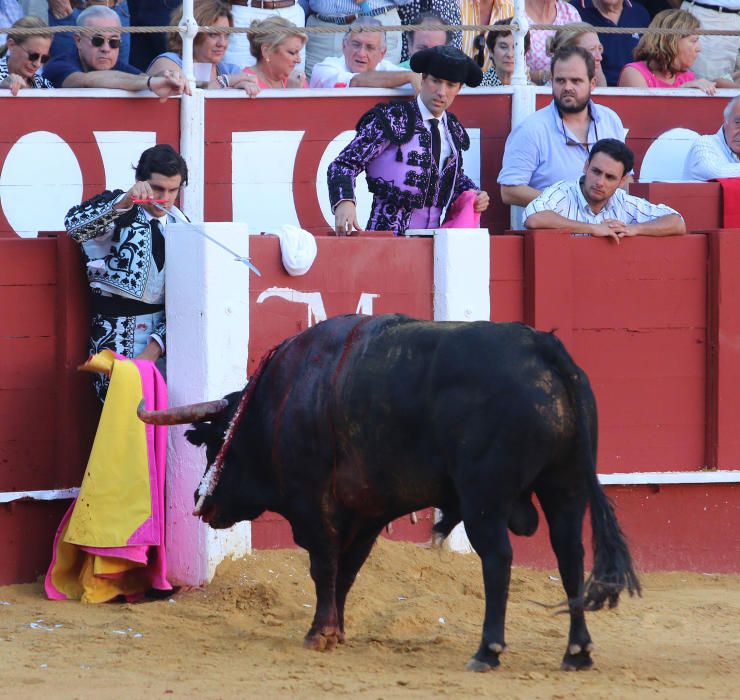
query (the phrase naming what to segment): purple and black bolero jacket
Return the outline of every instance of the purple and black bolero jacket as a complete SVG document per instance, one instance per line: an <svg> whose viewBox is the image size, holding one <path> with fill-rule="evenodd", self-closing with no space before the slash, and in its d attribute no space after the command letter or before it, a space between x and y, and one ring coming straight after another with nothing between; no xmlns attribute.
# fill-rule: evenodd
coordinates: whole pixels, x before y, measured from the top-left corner
<svg viewBox="0 0 740 700"><path fill-rule="evenodd" d="M333 210L341 200L355 200L355 181L358 174L365 169L369 191L374 195L370 217L366 228L372 230L391 230L402 236L408 228L434 228L439 226L443 210L465 190L478 189L473 181L464 174L462 164L462 151L469 148L469 138L463 126L453 114L447 113L447 130L451 139L452 151L440 171L432 167L431 134L425 127L415 100L410 102L395 102L378 104L361 118L357 126L357 135L329 166L327 173L330 199Z"/></svg>

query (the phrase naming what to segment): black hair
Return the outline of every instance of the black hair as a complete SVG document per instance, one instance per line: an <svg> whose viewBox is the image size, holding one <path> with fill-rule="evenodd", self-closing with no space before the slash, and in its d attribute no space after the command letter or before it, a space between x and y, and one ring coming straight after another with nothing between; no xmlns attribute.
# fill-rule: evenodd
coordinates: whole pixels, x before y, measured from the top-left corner
<svg viewBox="0 0 740 700"><path fill-rule="evenodd" d="M153 173L158 173L167 177L180 175L182 179L182 186L186 185L188 181L188 170L186 162L175 150L170 144L159 144L144 151L135 169L135 177L137 181L148 181Z"/></svg>
<svg viewBox="0 0 740 700"><path fill-rule="evenodd" d="M505 31L496 31L490 30L487 34L486 39L486 43L490 52L494 51L496 42L499 37L507 37L513 34L510 29ZM504 18L493 23L493 26L503 26L510 25L514 21L514 17ZM524 46L525 54L530 50L530 33L528 30L524 38Z"/></svg>
<svg viewBox="0 0 740 700"><path fill-rule="evenodd" d="M631 172L634 166L634 155L631 149L623 142L612 138L606 138L598 141L594 144L589 154L589 163L597 153L603 153L623 165L623 175Z"/></svg>
<svg viewBox="0 0 740 700"><path fill-rule="evenodd" d="M422 11L414 17L410 24L415 25L421 25L425 22L432 24L447 26L448 23L444 21L440 14L432 10L428 10L426 11ZM452 32L449 30L445 30L446 42L449 45L452 41ZM413 38L416 32L408 32L409 37L408 38L409 43L413 43Z"/></svg>
<svg viewBox="0 0 740 700"><path fill-rule="evenodd" d="M574 56L578 56L582 58L586 64L588 78L592 81L595 76L595 63L592 54L580 46L571 45L560 48L552 55L550 74L554 75L555 64L559 61L566 61Z"/></svg>

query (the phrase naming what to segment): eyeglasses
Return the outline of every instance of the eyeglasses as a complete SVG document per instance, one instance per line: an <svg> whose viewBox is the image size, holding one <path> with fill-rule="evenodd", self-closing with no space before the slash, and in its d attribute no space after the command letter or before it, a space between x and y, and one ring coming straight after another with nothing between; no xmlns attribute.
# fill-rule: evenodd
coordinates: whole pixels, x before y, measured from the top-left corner
<svg viewBox="0 0 740 700"><path fill-rule="evenodd" d="M46 64L50 57L48 54L41 54L38 52L30 52L25 49L22 45L16 43L16 46L26 53L27 57L30 62L34 63L38 61L42 64Z"/></svg>
<svg viewBox="0 0 740 700"><path fill-rule="evenodd" d="M111 49L119 49L121 42L121 38L109 38L97 35L90 37L90 41L93 46L97 48L101 47L107 42Z"/></svg>
<svg viewBox="0 0 740 700"><path fill-rule="evenodd" d="M594 134L593 141L589 141L587 133L587 139L584 143L574 139L567 134L562 116L560 118L562 131L565 141L566 146L580 147L585 148L589 153L594 144L599 141L598 130L597 124L591 115L590 108L589 109L589 118L590 116L589 130L590 132L590 125L593 124L593 128Z"/></svg>
<svg viewBox="0 0 740 700"><path fill-rule="evenodd" d="M475 58L476 63L482 68L484 64L485 60L485 56L486 40L485 32L481 32L478 36L475 37L473 44L474 48L477 52Z"/></svg>

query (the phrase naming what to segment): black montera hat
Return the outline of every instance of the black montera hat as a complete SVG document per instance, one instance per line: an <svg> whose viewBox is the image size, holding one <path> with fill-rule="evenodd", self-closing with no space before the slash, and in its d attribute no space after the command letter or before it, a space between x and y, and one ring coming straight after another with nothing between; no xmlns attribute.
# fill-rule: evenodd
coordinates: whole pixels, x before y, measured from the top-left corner
<svg viewBox="0 0 740 700"><path fill-rule="evenodd" d="M412 55L410 61L410 67L412 71L423 74L430 74L438 78L453 82L464 83L471 87L477 87L481 83L483 75L480 67L461 50L449 45L444 45L431 48L423 49Z"/></svg>

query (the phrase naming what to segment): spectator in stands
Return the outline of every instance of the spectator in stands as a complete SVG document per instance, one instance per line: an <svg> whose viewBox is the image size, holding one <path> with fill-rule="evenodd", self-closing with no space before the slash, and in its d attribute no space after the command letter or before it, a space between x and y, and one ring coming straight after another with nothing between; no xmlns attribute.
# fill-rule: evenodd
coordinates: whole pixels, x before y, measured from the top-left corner
<svg viewBox="0 0 740 700"><path fill-rule="evenodd" d="M20 0L20 3L24 16L33 16L41 19L48 24L49 16L49 4L48 0Z"/></svg>
<svg viewBox="0 0 740 700"><path fill-rule="evenodd" d="M686 230L683 218L674 209L662 204L655 205L644 199L627 194L621 187L625 184L634 164L633 152L622 142L615 139L600 139L593 147L583 169L583 174L578 180L560 181L547 188L527 206L524 212L525 226L530 229L567 229L575 233L610 238L619 243L621 238L640 235L661 236L684 234Z"/></svg>
<svg viewBox="0 0 740 700"><path fill-rule="evenodd" d="M306 16L304 10L296 0L262 0L258 2L251 0L237 0L230 3L235 27L243 28L252 27L254 22L277 16L282 17L296 27L304 27ZM251 36L243 33L237 33L232 35L226 54L226 60L237 65L242 69L255 65L256 59L252 52L251 45ZM301 46L299 67L302 71L305 67L305 52Z"/></svg>
<svg viewBox="0 0 740 700"><path fill-rule="evenodd" d="M15 22L23 17L23 11L17 0L0 0L0 27L11 27ZM0 34L0 45L5 44L7 38L5 34Z"/></svg>
<svg viewBox="0 0 740 700"><path fill-rule="evenodd" d="M486 37L486 42L493 60L493 64L484 74L480 87L494 87L506 85L510 85L515 63L514 37L511 31L496 31L490 30ZM530 37L528 31L524 38L524 49L526 54L530 47ZM513 20L512 17L497 21L494 25L510 25Z"/></svg>
<svg viewBox="0 0 740 700"><path fill-rule="evenodd" d="M461 24L466 25L490 25L514 15L514 0L460 0ZM492 67L493 60L490 48L486 41L486 32L465 31L462 35L462 50L480 66L484 73Z"/></svg>
<svg viewBox="0 0 740 700"><path fill-rule="evenodd" d="M392 230L397 235L404 235L408 228L427 229L439 227L442 212L464 195L474 212L481 213L488 207L489 197L463 172L462 153L469 141L465 128L448 110L464 83L475 88L483 75L477 64L459 49L445 45L417 52L411 59L411 68L422 75L420 92L414 101L379 103L360 119L355 137L332 162L327 171L328 186L337 235L350 235L353 229L361 230L356 213L355 181L361 171L366 170L368 187L374 196L367 228L371 230Z"/></svg>
<svg viewBox="0 0 740 700"><path fill-rule="evenodd" d="M740 96L736 96L729 102L724 111L724 124L715 134L700 136L693 144L688 154L685 167L687 172L695 180L704 181L715 179L740 177Z"/></svg>
<svg viewBox="0 0 740 700"><path fill-rule="evenodd" d="M28 16L20 19L13 23L12 28L37 30L36 34L25 34L13 36L12 29L7 38L7 43L0 51L0 89L10 89L13 96L17 95L20 89L33 88L52 88L51 83L40 75L39 71L42 65L46 63L49 58L49 52L53 36L48 31L48 25L42 20L36 17Z"/></svg>
<svg viewBox="0 0 740 700"><path fill-rule="evenodd" d="M574 23L558 29L555 34L548 42L548 54L552 55L566 46L579 46L587 50L594 57L596 82L596 87L605 87L607 83L602 67L603 47L598 36L591 25L584 23ZM550 81L549 74L546 81Z"/></svg>
<svg viewBox="0 0 740 700"><path fill-rule="evenodd" d="M440 24L453 25L462 25L461 16L460 0L410 0L407 4L397 7L402 25L410 25L419 24L418 17L429 14L442 18ZM402 61L406 61L410 56L409 45L412 39L413 32L404 32L402 36ZM447 43L460 49L462 35L461 31L448 31ZM419 45L417 41L417 51Z"/></svg>
<svg viewBox="0 0 740 700"><path fill-rule="evenodd" d="M203 75L197 86L211 89L230 88L244 89L247 94L252 97L257 95L259 91L256 79L242 73L239 66L224 61L225 52L229 42L229 34L198 32L194 40L193 49L194 63L210 65L210 72L207 79ZM182 39L179 33L169 34L168 45L170 50L156 57L148 67L146 72L151 76L163 76L169 74L175 74L185 79L182 75ZM217 0L197 0L194 4L194 18L199 26L229 27L234 25L228 4ZM178 25L182 18L182 6L173 13L170 21L173 27Z"/></svg>
<svg viewBox="0 0 740 700"><path fill-rule="evenodd" d="M652 33L644 34L639 41L634 52L635 62L625 64L619 79L619 87L662 88L696 88L709 95L714 95L716 86L715 82L702 78L696 79L695 75L690 69L701 50L698 35L690 33L700 27L699 21L689 13L682 10L666 10L657 14L648 27L658 29L677 29L686 30L685 34L664 35Z"/></svg>
<svg viewBox="0 0 740 700"><path fill-rule="evenodd" d="M501 198L505 204L526 206L546 187L560 180L572 180L581 173L590 148L598 139L609 138L624 140L624 128L618 115L612 109L591 102L590 95L595 83L595 65L592 55L580 47L572 46L563 49L552 57L551 65L553 101L546 107L529 116L510 133L506 142L502 167L498 179L501 189Z"/></svg>
<svg viewBox="0 0 740 700"><path fill-rule="evenodd" d="M168 144L160 144L143 151L135 170L135 184L128 190L105 191L70 209L65 218L65 227L70 237L82 245L87 276L92 291L91 298L92 318L89 351L93 355L107 348L126 357L157 361L165 352L166 328L164 311L165 279L165 242L168 224L176 222L170 212L188 178L187 166L183 158ZM95 387L100 399L104 400L108 384L108 377L96 374ZM129 261L124 269L119 263L121 257ZM155 200L164 200L158 206Z"/></svg>
<svg viewBox="0 0 740 700"><path fill-rule="evenodd" d="M409 84L418 92L420 85L420 75L405 69L384 58L386 54L386 43L385 31L363 31L364 27L382 26L379 20L372 17L360 17L344 35L343 46L343 55L338 57L330 57L315 65L310 82L310 87L373 87L394 88Z"/></svg>
<svg viewBox="0 0 740 700"><path fill-rule="evenodd" d="M109 8L100 6L92 6L81 13L77 20L78 27L101 28L100 32L75 34L77 53L54 58L45 66L44 75L56 88L110 88L134 91L150 89L161 98L182 94L187 88L187 83L178 72L160 76L148 76L135 67L119 60L120 33L101 30L120 25L117 14Z"/></svg>
<svg viewBox="0 0 740 700"><path fill-rule="evenodd" d="M424 29L411 32L407 32L408 57L421 50L451 43L451 32L442 30ZM409 24L423 26L427 25L436 26L440 26L445 23L437 13L429 11L419 13ZM408 59L400 63L401 68L410 69L410 64Z"/></svg>
<svg viewBox="0 0 740 700"><path fill-rule="evenodd" d="M718 76L728 81L740 82L740 58L740 21L740 0L705 0L693 2L693 0L682 3L680 8L692 14L700 23L703 29L733 30L737 33L733 36L704 36L700 37L701 52L692 67L698 78L713 79Z"/></svg>
<svg viewBox="0 0 740 700"><path fill-rule="evenodd" d="M382 25L400 25L401 21L398 10L400 6L408 4L410 0L367 0L363 2L352 0L302 0L303 6L307 13L306 27L347 27L354 24L358 19L368 16L374 17ZM340 54L344 46L343 33L311 33L306 48L306 73L311 76L315 65ZM388 61L397 65L401 60L401 50L402 40L400 32L391 32L384 40Z"/></svg>
<svg viewBox="0 0 740 700"><path fill-rule="evenodd" d="M301 61L301 52L307 41L307 35L302 29L283 17L273 16L260 21L254 21L250 27L259 33L250 35L250 49L256 61L254 66L245 68L243 73L255 76L260 88L302 88L307 87L305 72L299 68Z"/></svg>
<svg viewBox="0 0 740 700"><path fill-rule="evenodd" d="M630 0L626 3L622 0L592 0L583 8L579 8L581 18L586 22L597 28L604 27L629 27L633 28L647 27L650 21L650 16L644 6L635 0ZM608 86L617 86L622 68L633 59L633 52L640 38L639 34L621 34L599 33L598 37L603 47L603 60L602 67Z"/></svg>
<svg viewBox="0 0 740 700"><path fill-rule="evenodd" d="M563 0L525 0L525 14L530 24L562 25L581 21L580 16L574 6ZM555 34L554 30L538 30L530 32L531 38L531 48L527 55L527 62L530 72L531 80L535 83L541 85L547 81L550 64L550 59L547 52L547 40ZM509 15L514 15L513 8Z"/></svg>
<svg viewBox="0 0 740 700"><path fill-rule="evenodd" d="M130 26L129 11L126 0L48 0L48 17L49 25L53 27L75 25L80 14L85 8L95 5L105 6L114 10L118 16L121 26L126 27ZM51 51L52 58L65 54L74 54L76 50L73 32L54 33ZM131 35L122 32L119 50L119 58L124 62L129 63Z"/></svg>
<svg viewBox="0 0 740 700"><path fill-rule="evenodd" d="M182 4L181 0L128 0L131 26L139 27L148 26L166 26L173 11ZM130 63L144 72L155 57L167 51L168 34L164 33L134 33L131 37Z"/></svg>

